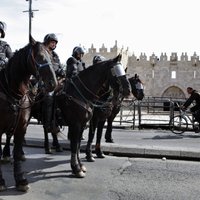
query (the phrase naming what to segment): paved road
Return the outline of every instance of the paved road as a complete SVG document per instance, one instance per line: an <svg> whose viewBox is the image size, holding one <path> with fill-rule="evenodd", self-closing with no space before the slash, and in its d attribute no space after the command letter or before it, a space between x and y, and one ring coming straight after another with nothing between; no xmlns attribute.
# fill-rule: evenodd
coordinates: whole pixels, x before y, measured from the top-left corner
<svg viewBox="0 0 200 200"><path fill-rule="evenodd" d="M113 132L114 143L105 143L104 137L102 140L102 149L105 153L117 155L121 156L126 155L124 156L151 157L162 157L178 159L183 159L200 160L200 134L189 132L187 132L182 135L176 135L172 133L168 130L152 130L148 129L142 130L118 129L114 129ZM43 131L42 126L38 125L29 125L26 137L26 142L28 146L36 146L43 147ZM69 142L67 139L67 126L63 131L63 136L58 138L64 149L69 149ZM87 138L88 132L87 128L84 132L85 140L82 141L81 149L84 150L86 145Z"/></svg>

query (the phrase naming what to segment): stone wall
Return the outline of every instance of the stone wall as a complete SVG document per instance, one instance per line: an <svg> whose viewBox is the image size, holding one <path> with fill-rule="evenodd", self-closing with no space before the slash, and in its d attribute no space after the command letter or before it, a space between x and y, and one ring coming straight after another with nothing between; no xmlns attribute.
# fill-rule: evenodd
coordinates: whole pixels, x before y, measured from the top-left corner
<svg viewBox="0 0 200 200"><path fill-rule="evenodd" d="M127 72L130 77L137 73L140 77L144 84L145 90L145 96L164 97L183 98L187 97L186 88L189 86L195 89L200 90L200 67L199 56L195 53L190 57L184 52L179 58L176 52L172 52L169 57L166 53L162 53L159 58L153 53L148 59L145 53L143 53L138 57L130 53L128 49L120 48L117 45L117 41L116 40L114 46L109 50L103 45L98 51L92 44L88 51L83 58L86 63L86 67L92 64L92 60L94 56L99 54L103 56L108 59L113 58L122 52L122 62L125 68L127 67Z"/></svg>

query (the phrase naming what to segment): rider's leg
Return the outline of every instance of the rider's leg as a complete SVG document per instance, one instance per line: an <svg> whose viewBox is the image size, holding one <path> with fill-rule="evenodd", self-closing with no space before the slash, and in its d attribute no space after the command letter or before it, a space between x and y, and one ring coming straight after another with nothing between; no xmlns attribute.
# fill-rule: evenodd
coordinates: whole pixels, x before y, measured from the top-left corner
<svg viewBox="0 0 200 200"><path fill-rule="evenodd" d="M45 129L49 132L51 132L53 127L52 127L53 111L54 100L54 96L50 94L49 94L45 97L43 105L43 125Z"/></svg>

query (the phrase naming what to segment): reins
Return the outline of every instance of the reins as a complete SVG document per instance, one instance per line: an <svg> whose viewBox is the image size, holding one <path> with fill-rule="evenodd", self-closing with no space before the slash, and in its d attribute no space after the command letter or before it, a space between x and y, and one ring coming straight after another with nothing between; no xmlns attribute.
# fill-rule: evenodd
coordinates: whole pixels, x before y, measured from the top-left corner
<svg viewBox="0 0 200 200"><path fill-rule="evenodd" d="M79 89L75 83L72 79L69 80L70 82L74 87L78 93L86 103L90 104L92 107L102 108L106 106L105 105L109 102L105 101L107 102L102 101L98 101L100 97L99 98L96 94L95 97L98 97L97 101L103 104L98 105L100 104L98 104L94 103L86 98ZM87 91L90 91L91 94L95 94L93 93L92 93L84 84L85 88L87 88ZM79 76L78 80L82 82L80 83L83 84L83 83L80 78Z"/></svg>

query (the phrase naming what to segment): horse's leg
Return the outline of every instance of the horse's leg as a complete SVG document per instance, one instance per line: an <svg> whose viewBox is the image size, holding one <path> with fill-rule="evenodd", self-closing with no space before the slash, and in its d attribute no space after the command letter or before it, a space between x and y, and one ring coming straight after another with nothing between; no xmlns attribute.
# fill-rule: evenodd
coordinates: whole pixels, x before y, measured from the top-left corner
<svg viewBox="0 0 200 200"><path fill-rule="evenodd" d="M104 125L106 121L105 120L103 121L99 121L97 131L97 137L96 141L95 152L98 158L105 158L105 156L103 152L101 150L101 142L102 134L104 126Z"/></svg>
<svg viewBox="0 0 200 200"><path fill-rule="evenodd" d="M86 149L86 158L88 162L94 162L95 160L92 154L92 144L94 137L96 128L97 120L94 119L94 115L93 118L90 120L89 127L88 139Z"/></svg>
<svg viewBox="0 0 200 200"><path fill-rule="evenodd" d="M58 134L52 133L53 142L52 143L53 148L55 148L56 152L62 152L63 151L59 143L57 135Z"/></svg>
<svg viewBox="0 0 200 200"><path fill-rule="evenodd" d="M112 124L116 116L120 110L120 106L119 108L116 108L116 110L113 110L111 115L107 118L107 127L105 135L105 141L108 143L114 143L114 141L112 137L112 128L113 128Z"/></svg>
<svg viewBox="0 0 200 200"><path fill-rule="evenodd" d="M73 126L69 126L70 140L71 156L71 166L73 174L75 174L76 177L81 178L85 177L85 173L83 172L79 163L78 156L80 145L81 129L82 131L80 124L74 124Z"/></svg>
<svg viewBox="0 0 200 200"><path fill-rule="evenodd" d="M3 191L7 190L6 189L5 181L2 174L1 164L1 160L0 163L0 192ZM0 132L0 146L2 142L2 135ZM2 156L2 148L0 148L0 159Z"/></svg>
<svg viewBox="0 0 200 200"><path fill-rule="evenodd" d="M82 164L79 156L80 154L80 147L83 134L84 130L84 128L83 128L80 135L79 144L77 152L77 158L82 171L85 173L87 171L86 167Z"/></svg>
<svg viewBox="0 0 200 200"><path fill-rule="evenodd" d="M26 192L29 188L28 182L24 175L21 164L21 160L23 149L22 150L24 140L24 136L26 132L26 127L20 128L21 127L17 127L14 134L14 143L13 154L14 162L13 167L14 165L14 176L16 184L16 189L20 191Z"/></svg>
<svg viewBox="0 0 200 200"><path fill-rule="evenodd" d="M44 143L45 153L47 154L51 154L52 153L50 148L49 145L48 131L46 127L44 126L43 125L44 135Z"/></svg>
<svg viewBox="0 0 200 200"><path fill-rule="evenodd" d="M10 133L6 133L6 141L5 145L3 149L3 161L8 162L10 162L11 153L10 152L10 145L12 144L10 144L12 136Z"/></svg>

